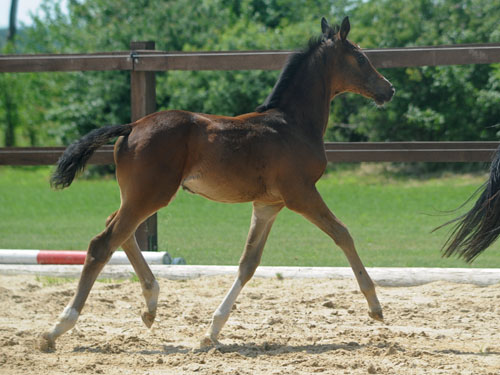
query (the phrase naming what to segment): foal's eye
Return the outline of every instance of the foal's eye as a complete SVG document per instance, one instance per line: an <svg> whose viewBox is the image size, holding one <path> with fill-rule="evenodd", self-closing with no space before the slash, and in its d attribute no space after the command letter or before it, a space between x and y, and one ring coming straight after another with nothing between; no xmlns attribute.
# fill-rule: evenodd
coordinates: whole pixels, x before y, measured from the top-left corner
<svg viewBox="0 0 500 375"><path fill-rule="evenodd" d="M356 59L359 65L363 65L366 61L366 60L365 56L361 54L357 54Z"/></svg>

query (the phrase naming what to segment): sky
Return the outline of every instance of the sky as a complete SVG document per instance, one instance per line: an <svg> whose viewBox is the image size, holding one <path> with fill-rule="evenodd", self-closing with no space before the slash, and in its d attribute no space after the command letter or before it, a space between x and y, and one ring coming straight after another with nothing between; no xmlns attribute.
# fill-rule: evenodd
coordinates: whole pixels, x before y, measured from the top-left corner
<svg viewBox="0 0 500 375"><path fill-rule="evenodd" d="M43 0L18 0L17 19L17 23L18 27L23 23L27 25L31 25L31 20L30 13L36 13L36 12ZM0 0L0 28L8 28L9 17L11 2L10 0ZM58 0L60 2L65 4L65 0Z"/></svg>

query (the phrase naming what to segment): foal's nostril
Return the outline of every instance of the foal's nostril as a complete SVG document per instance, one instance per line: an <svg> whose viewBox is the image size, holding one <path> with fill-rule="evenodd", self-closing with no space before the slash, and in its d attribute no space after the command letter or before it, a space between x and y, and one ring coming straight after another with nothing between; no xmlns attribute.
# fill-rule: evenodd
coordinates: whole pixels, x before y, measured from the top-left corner
<svg viewBox="0 0 500 375"><path fill-rule="evenodd" d="M393 96L394 95L396 91L393 85L390 86L391 96Z"/></svg>

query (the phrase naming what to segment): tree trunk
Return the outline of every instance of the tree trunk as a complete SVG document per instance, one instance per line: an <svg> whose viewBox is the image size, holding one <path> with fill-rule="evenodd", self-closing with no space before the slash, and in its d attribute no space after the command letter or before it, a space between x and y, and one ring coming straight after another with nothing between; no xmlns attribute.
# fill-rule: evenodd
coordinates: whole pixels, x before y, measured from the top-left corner
<svg viewBox="0 0 500 375"><path fill-rule="evenodd" d="M5 87L4 96L5 120L5 147L11 147L15 146L16 142L15 135L15 128L18 121L18 110L17 105L14 101L12 95L7 87Z"/></svg>
<svg viewBox="0 0 500 375"><path fill-rule="evenodd" d="M16 26L17 12L18 0L11 0L11 4L9 20L9 32L6 40L11 42L13 41L16 34L17 29Z"/></svg>
<svg viewBox="0 0 500 375"><path fill-rule="evenodd" d="M8 84L4 89L5 122L5 146L10 147L15 146L16 142L15 137L15 128L19 118L18 113L18 107L12 94L13 87L7 88ZM9 30L7 38L7 43L14 47L15 41L14 39L17 31L16 24L17 10L18 0L11 0L11 4L9 20ZM9 80L7 77L7 83Z"/></svg>

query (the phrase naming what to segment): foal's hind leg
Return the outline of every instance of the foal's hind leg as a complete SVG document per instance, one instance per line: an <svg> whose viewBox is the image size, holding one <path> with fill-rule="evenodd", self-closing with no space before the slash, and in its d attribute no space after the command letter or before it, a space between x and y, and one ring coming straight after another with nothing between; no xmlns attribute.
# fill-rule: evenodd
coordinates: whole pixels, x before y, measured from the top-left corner
<svg viewBox="0 0 500 375"><path fill-rule="evenodd" d="M240 260L238 275L231 288L215 312L213 316L211 324L205 336L200 343L200 347L206 347L218 343L217 339L220 332L227 320L236 299L244 286L252 277L260 261L264 246L274 221L279 211L283 208L283 204L269 205L254 203L251 224L244 252Z"/></svg>
<svg viewBox="0 0 500 375"><path fill-rule="evenodd" d="M111 220L105 230L91 240L89 246L86 258L74 298L64 310L52 330L43 334L40 343L40 349L44 351L50 350L55 348L55 340L61 335L72 328L76 323L92 287L97 277L115 250L127 239L132 235L138 225L142 220L138 217L126 213L131 211L127 210L122 207Z"/></svg>
<svg viewBox="0 0 500 375"><path fill-rule="evenodd" d="M144 311L141 317L146 326L150 328L154 322L156 314L157 302L159 294L159 285L154 276L142 253L138 244L134 233L121 246L125 252L140 281L142 290L146 303L147 311ZM106 219L106 226L108 226L111 221L116 215L118 211L116 211Z"/></svg>
<svg viewBox="0 0 500 375"><path fill-rule="evenodd" d="M374 285L357 253L353 240L346 227L329 209L314 186L302 192L298 199L285 199L285 203L288 208L301 214L317 226L332 238L338 246L342 249L350 264L360 288L366 299L369 306L369 316L374 319L382 321L383 319L382 309L377 297Z"/></svg>
<svg viewBox="0 0 500 375"><path fill-rule="evenodd" d="M123 250L126 252L127 256L135 271L140 281L144 298L146 302L147 310L142 313L142 319L145 325L150 328L154 322L156 314L157 304L159 292L159 285L154 276L149 266L144 258L136 240L135 234L134 234L126 240L122 245Z"/></svg>

